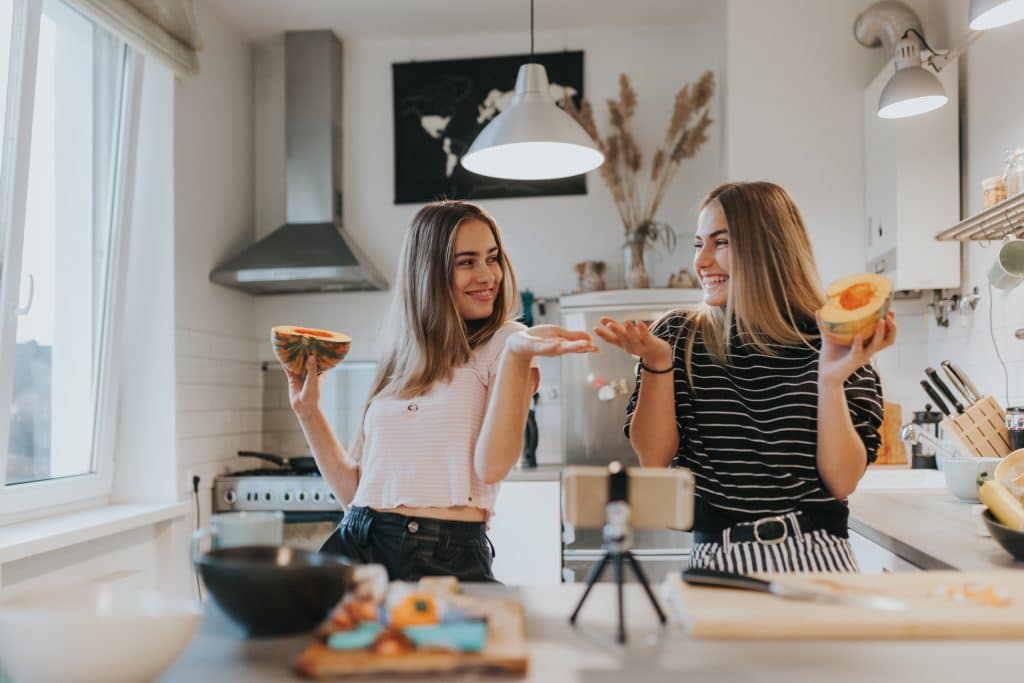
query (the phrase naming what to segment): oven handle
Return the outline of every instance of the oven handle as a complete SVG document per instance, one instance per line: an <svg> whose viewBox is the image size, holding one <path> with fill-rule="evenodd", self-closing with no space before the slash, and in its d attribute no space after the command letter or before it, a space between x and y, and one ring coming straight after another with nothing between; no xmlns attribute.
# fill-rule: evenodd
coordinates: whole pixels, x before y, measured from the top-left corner
<svg viewBox="0 0 1024 683"><path fill-rule="evenodd" d="M325 522L340 523L344 515L343 510L329 511L284 511L284 520L285 524L292 523Z"/></svg>

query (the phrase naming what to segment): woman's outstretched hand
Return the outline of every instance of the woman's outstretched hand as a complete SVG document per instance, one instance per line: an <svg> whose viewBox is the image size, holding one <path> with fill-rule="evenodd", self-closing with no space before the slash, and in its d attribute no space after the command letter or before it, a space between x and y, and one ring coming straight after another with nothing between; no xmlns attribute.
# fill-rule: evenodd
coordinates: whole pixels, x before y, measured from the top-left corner
<svg viewBox="0 0 1024 683"><path fill-rule="evenodd" d="M301 418L312 414L319 410L320 384L317 366L317 359L315 355L308 355L306 362L305 373L295 373L284 367L288 380L289 397L291 408L296 415Z"/></svg>
<svg viewBox="0 0 1024 683"><path fill-rule="evenodd" d="M829 341L821 327L820 315L818 318L818 324L822 342L820 351L818 376L819 384L841 384L858 369L867 363L878 352L894 344L897 330L894 320L894 314L890 311L885 318L879 320L870 341L865 345L862 334L855 336L850 346L843 346Z"/></svg>
<svg viewBox="0 0 1024 683"><path fill-rule="evenodd" d="M625 320L621 323L609 317L600 318L601 326L595 327L594 331L601 339L622 349L631 355L639 356L644 364L651 368L660 369L671 367L673 361L673 353L671 345L666 341L652 334L647 324L642 321Z"/></svg>
<svg viewBox="0 0 1024 683"><path fill-rule="evenodd" d="M509 336L505 347L513 354L526 357L539 356L558 356L570 353L587 353L599 350L592 342L590 335L583 331L577 331L567 330L555 325L546 324L532 327Z"/></svg>

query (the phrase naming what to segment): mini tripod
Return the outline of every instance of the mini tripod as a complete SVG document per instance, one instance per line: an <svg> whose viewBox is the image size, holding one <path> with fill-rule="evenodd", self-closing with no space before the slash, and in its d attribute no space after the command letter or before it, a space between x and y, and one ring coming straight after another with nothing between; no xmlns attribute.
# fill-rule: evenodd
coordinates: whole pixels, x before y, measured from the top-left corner
<svg viewBox="0 0 1024 683"><path fill-rule="evenodd" d="M633 537L630 522L630 507L628 503L628 475L620 463L615 462L610 466L608 502L606 506L606 523L603 529L603 555L592 567L586 579L587 586L569 620L571 625L575 625L577 617L593 586L599 579L609 562L613 563L618 599L618 643L626 643L623 602L624 562L629 562L663 625L667 620L651 589L647 579L631 550Z"/></svg>

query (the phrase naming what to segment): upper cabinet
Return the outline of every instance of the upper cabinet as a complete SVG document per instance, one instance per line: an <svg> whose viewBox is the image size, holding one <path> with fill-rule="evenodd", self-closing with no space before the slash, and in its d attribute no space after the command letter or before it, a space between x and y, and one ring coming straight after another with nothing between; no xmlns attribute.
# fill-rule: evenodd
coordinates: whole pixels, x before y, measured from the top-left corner
<svg viewBox="0 0 1024 683"><path fill-rule="evenodd" d="M897 290L960 288L960 244L935 241L937 231L960 221L958 84L957 63L953 60L937 75L950 99L945 105L931 112L903 119L882 119L876 114L880 93L895 69L891 61L875 78L864 92L864 144L867 256L866 270L890 276Z"/></svg>

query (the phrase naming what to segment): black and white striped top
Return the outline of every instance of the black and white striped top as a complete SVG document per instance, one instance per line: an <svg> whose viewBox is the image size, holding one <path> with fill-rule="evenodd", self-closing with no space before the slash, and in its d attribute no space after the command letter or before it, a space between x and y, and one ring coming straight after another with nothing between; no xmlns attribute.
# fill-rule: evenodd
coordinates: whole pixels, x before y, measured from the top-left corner
<svg viewBox="0 0 1024 683"><path fill-rule="evenodd" d="M694 530L715 533L738 522L799 510L820 521L824 528L846 537L847 505L829 494L817 470L817 382L820 341L812 345L774 346L777 355L766 355L735 334L727 367L715 363L700 338L695 340L692 359L693 385L688 381L685 365L686 336L693 328L685 325L686 313L674 312L657 322L652 333L674 345L674 381L679 448L672 465L690 468L696 480L697 502ZM875 460L880 442L878 431L883 419L882 392L878 374L869 364L856 371L845 383L845 392L854 427L865 444L868 462ZM637 385L628 405L625 429L627 437L642 378L638 367ZM812 320L805 331L817 333Z"/></svg>

